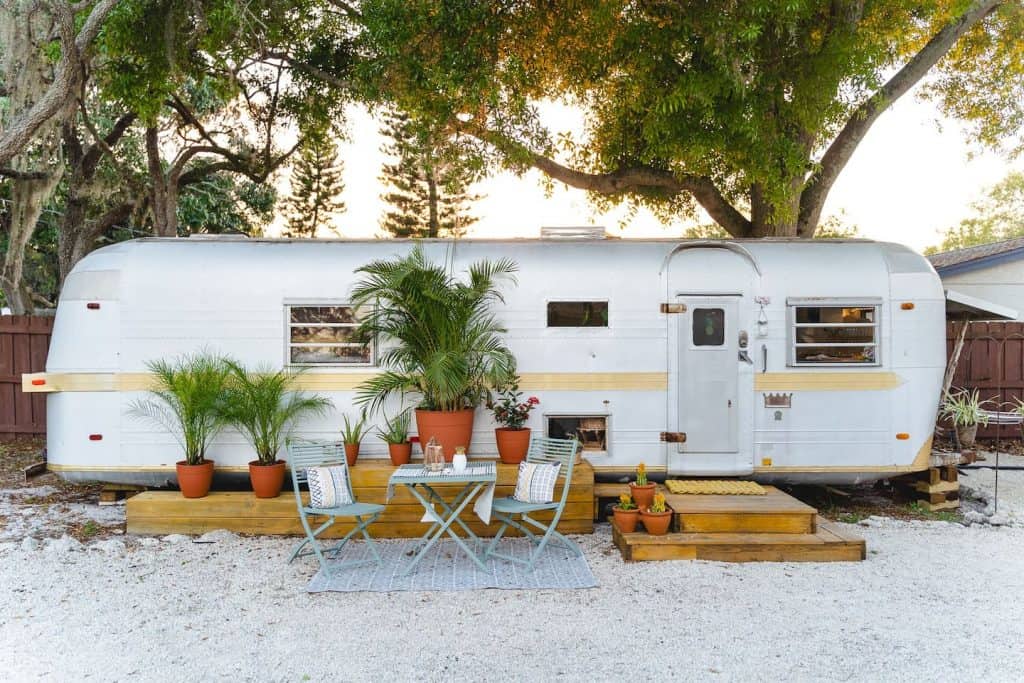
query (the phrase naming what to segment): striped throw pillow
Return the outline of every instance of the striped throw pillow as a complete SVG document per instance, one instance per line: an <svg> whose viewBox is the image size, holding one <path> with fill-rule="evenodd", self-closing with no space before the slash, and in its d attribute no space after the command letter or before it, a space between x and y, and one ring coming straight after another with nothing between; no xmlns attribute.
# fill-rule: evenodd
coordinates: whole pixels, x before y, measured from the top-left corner
<svg viewBox="0 0 1024 683"><path fill-rule="evenodd" d="M327 509L352 504L352 500L347 483L347 467L340 465L325 467L312 467L307 470L307 476L310 495L310 507L314 508Z"/></svg>
<svg viewBox="0 0 1024 683"><path fill-rule="evenodd" d="M520 462L517 483L513 498L518 501L528 503L549 503L553 501L554 489L561 465L560 463L534 463Z"/></svg>

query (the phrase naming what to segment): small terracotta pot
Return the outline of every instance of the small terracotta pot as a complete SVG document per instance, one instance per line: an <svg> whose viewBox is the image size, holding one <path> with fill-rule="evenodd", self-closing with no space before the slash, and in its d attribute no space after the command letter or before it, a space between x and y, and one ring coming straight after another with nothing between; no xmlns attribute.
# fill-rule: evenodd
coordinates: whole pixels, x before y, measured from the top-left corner
<svg viewBox="0 0 1024 683"><path fill-rule="evenodd" d="M635 532L640 513L638 509L622 510L617 506L613 506L613 522L620 532L625 533L630 533Z"/></svg>
<svg viewBox="0 0 1024 683"><path fill-rule="evenodd" d="M666 534L671 523L673 511L667 508L665 512L655 513L645 509L640 512L640 517L646 531L652 535L662 535Z"/></svg>
<svg viewBox="0 0 1024 683"><path fill-rule="evenodd" d="M461 446L469 450L475 410L467 409L455 411L442 411L420 410L415 411L418 434L422 450L432 437L443 447L443 453L446 462L451 462L457 447Z"/></svg>
<svg viewBox="0 0 1024 683"><path fill-rule="evenodd" d="M500 461L506 464L518 464L524 460L529 448L531 429L527 428L514 429L504 427L494 429Z"/></svg>
<svg viewBox="0 0 1024 683"><path fill-rule="evenodd" d="M972 448L975 446L978 428L978 424L974 424L957 427L957 436L961 447L968 448Z"/></svg>
<svg viewBox="0 0 1024 683"><path fill-rule="evenodd" d="M208 459L197 465L191 465L184 461L176 462L176 468L178 484L184 498L198 498L205 497L210 489L214 472L214 461Z"/></svg>
<svg viewBox="0 0 1024 683"><path fill-rule="evenodd" d="M345 443L344 446L345 453L348 466L351 467L355 465L359 454L360 447L360 443Z"/></svg>
<svg viewBox="0 0 1024 683"><path fill-rule="evenodd" d="M274 498L280 495L285 476L285 461L278 460L271 464L263 464L258 460L249 462L249 471L252 488L256 498Z"/></svg>
<svg viewBox="0 0 1024 683"><path fill-rule="evenodd" d="M403 443L388 443L389 456L392 464L397 466L409 463L411 455L412 444L407 441Z"/></svg>
<svg viewBox="0 0 1024 683"><path fill-rule="evenodd" d="M648 508L652 504L655 493L656 484L652 483L642 486L638 486L634 483L629 484L632 497L636 505L642 511Z"/></svg>

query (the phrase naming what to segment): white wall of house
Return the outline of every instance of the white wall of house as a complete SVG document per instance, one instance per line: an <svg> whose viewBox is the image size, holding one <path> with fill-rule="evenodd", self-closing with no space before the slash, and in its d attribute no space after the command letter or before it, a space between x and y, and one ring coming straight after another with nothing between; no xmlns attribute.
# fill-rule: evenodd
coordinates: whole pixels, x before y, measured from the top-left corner
<svg viewBox="0 0 1024 683"><path fill-rule="evenodd" d="M1005 306L1018 312L1017 320L1024 321L1024 259L978 268L950 275L940 275L945 288L952 289L967 295Z"/></svg>

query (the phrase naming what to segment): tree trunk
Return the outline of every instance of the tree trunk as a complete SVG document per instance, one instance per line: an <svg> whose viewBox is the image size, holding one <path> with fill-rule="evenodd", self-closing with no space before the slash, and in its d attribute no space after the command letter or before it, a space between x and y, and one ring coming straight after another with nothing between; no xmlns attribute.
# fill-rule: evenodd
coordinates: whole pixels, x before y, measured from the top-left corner
<svg viewBox="0 0 1024 683"><path fill-rule="evenodd" d="M427 176L429 213L428 222L428 237L435 238L439 236L438 199L438 191L436 177L433 169L429 169L426 175Z"/></svg>
<svg viewBox="0 0 1024 683"><path fill-rule="evenodd" d="M780 204L773 204L764 195L762 186L757 183L752 184L749 195L751 208L751 227L749 236L754 238L773 237L812 237L814 232L808 235L798 234L798 222L799 206L803 181L800 177L789 180L786 199Z"/></svg>
<svg viewBox="0 0 1024 683"><path fill-rule="evenodd" d="M151 201L154 225L153 230L155 236L164 237L177 237L177 193L176 188L172 190L168 176L164 173L160 155L158 130L154 127L147 127L145 134L147 157L147 164L151 182Z"/></svg>

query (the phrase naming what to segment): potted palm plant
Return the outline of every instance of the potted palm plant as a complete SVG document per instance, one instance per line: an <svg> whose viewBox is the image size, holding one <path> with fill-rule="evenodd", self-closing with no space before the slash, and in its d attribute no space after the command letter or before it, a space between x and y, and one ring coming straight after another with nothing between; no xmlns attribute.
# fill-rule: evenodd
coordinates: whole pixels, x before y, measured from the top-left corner
<svg viewBox="0 0 1024 683"><path fill-rule="evenodd" d="M984 406L992 404L990 400L981 401L979 390L970 391L964 389L947 394L941 412L943 417L949 418L957 432L957 436L961 447L973 448L976 440L978 425L987 425L988 417L983 411Z"/></svg>
<svg viewBox="0 0 1024 683"><path fill-rule="evenodd" d="M404 410L393 418L385 418L385 425L383 429L378 429L378 436L388 444L389 456L394 466L406 464L410 461L412 444L409 440L409 429L411 421L411 415L408 410Z"/></svg>
<svg viewBox="0 0 1024 683"><path fill-rule="evenodd" d="M214 472L214 461L206 458L207 446L225 424L222 406L229 370L224 358L207 352L199 353L181 356L172 361L154 360L145 364L153 377L153 385L147 398L135 400L129 407L129 414L165 429L175 436L184 453L184 459L175 463L179 488L185 498L202 498L209 492Z"/></svg>
<svg viewBox="0 0 1024 683"><path fill-rule="evenodd" d="M442 445L446 460L451 461L457 446L469 448L475 409L489 397L491 391L508 386L515 376L515 359L501 337L505 331L492 312L493 305L503 301L498 285L501 279L511 278L517 266L509 259L479 261L469 266L466 281L459 280L442 266L427 261L419 245L408 256L372 262L357 270L362 276L352 291L352 302L365 312L358 332L365 338L376 338L383 348L378 361L384 371L361 385L357 391L357 403L374 413L392 394L417 394L420 400L415 413L417 431L422 444L433 438Z"/></svg>
<svg viewBox="0 0 1024 683"><path fill-rule="evenodd" d="M355 465L359 454L360 446L362 440L369 430L367 423L367 417L365 412L361 412L356 420L352 421L347 413L343 415L342 439L346 456L347 462L350 468Z"/></svg>
<svg viewBox="0 0 1024 683"><path fill-rule="evenodd" d="M260 369L251 373L235 361L226 361L230 374L222 407L224 419L243 435L255 451L256 459L248 463L251 484L257 498L273 498L280 494L285 475L285 461L278 459L278 454L299 418L309 415L323 415L332 405L330 399L317 395L307 395L294 389L297 375L280 370Z"/></svg>
<svg viewBox="0 0 1024 683"><path fill-rule="evenodd" d="M667 506L665 496L660 493L654 495L651 503L648 508L641 508L640 513L640 517L646 531L652 535L664 535L667 531L670 525L672 517L672 510Z"/></svg>
<svg viewBox="0 0 1024 683"><path fill-rule="evenodd" d="M638 508L642 511L650 505L654 497L656 485L648 482L646 467L644 463L640 463L637 467L635 481L629 484L632 497Z"/></svg>
<svg viewBox="0 0 1024 683"><path fill-rule="evenodd" d="M518 464L524 460L529 447L531 430L524 426L533 408L539 404L539 399L533 396L529 397L524 401L516 383L499 394L499 399L490 405L496 422L502 426L495 429L497 448L501 462L508 464Z"/></svg>
<svg viewBox="0 0 1024 683"><path fill-rule="evenodd" d="M619 502L612 508L613 512L613 521L620 532L627 533L631 533L635 531L638 520L639 511L631 496L627 493L624 493L619 496Z"/></svg>

